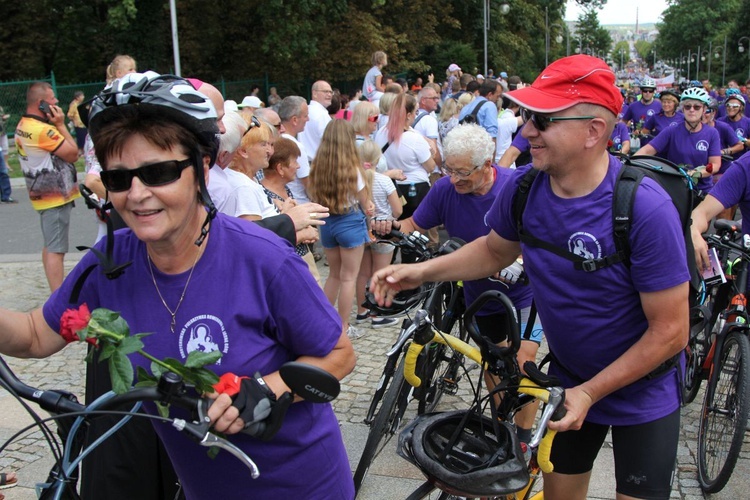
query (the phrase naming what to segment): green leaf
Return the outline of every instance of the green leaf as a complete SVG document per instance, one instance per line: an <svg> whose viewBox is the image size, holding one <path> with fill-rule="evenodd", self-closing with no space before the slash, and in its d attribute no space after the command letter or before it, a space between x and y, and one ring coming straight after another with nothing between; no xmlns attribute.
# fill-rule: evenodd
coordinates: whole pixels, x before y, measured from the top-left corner
<svg viewBox="0 0 750 500"><path fill-rule="evenodd" d="M155 362L152 362L150 366L151 367L151 371L154 377L158 380L164 372L165 370L161 365Z"/></svg>
<svg viewBox="0 0 750 500"><path fill-rule="evenodd" d="M134 337L125 337L120 341L118 351L124 354L128 354L136 352L144 347L143 343L138 337L132 336Z"/></svg>
<svg viewBox="0 0 750 500"><path fill-rule="evenodd" d="M185 372L185 368L183 364L179 360L172 358L163 358L162 362L170 367L171 371L177 374L183 375Z"/></svg>
<svg viewBox="0 0 750 500"><path fill-rule="evenodd" d="M200 368L210 364L215 364L222 357L222 353L219 350L206 353L199 351L193 351L189 353L185 362L185 366L189 368Z"/></svg>
<svg viewBox="0 0 750 500"><path fill-rule="evenodd" d="M133 367L126 355L118 351L115 351L109 361L109 370L112 383L112 389L117 394L121 394L127 392L133 384Z"/></svg>
<svg viewBox="0 0 750 500"><path fill-rule="evenodd" d="M99 358L100 362L106 360L111 357L114 352L116 352L116 347L110 343L104 343L103 347L101 348L101 352Z"/></svg>
<svg viewBox="0 0 750 500"><path fill-rule="evenodd" d="M159 415L165 418L169 418L169 405L164 404L160 402L156 402L156 405Z"/></svg>
<svg viewBox="0 0 750 500"><path fill-rule="evenodd" d="M156 332L148 332L146 333L139 333L132 336L139 339L155 334L154 333Z"/></svg>
<svg viewBox="0 0 750 500"><path fill-rule="evenodd" d="M151 374L146 371L143 367L139 366L136 372L136 377L138 381L135 387L144 387L148 386L157 385L158 379Z"/></svg>
<svg viewBox="0 0 750 500"><path fill-rule="evenodd" d="M219 377L214 373L209 370L203 369L192 369L190 373L196 387L202 392L212 392L214 384L218 383Z"/></svg>

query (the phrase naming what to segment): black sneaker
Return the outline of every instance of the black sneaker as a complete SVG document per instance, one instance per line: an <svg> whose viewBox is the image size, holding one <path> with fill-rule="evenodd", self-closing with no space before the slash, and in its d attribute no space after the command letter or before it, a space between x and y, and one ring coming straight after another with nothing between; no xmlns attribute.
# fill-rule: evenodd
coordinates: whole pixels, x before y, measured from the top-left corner
<svg viewBox="0 0 750 500"><path fill-rule="evenodd" d="M370 318L370 314L369 311L364 313L356 315L355 324L360 324L365 322Z"/></svg>
<svg viewBox="0 0 750 500"><path fill-rule="evenodd" d="M398 320L395 318L372 318L372 322L371 324L372 328L376 329L385 327L392 326L398 323Z"/></svg>
<svg viewBox="0 0 750 500"><path fill-rule="evenodd" d="M18 201L12 198L7 198L9 199L0 200L0 202L8 204L17 204L18 202Z"/></svg>

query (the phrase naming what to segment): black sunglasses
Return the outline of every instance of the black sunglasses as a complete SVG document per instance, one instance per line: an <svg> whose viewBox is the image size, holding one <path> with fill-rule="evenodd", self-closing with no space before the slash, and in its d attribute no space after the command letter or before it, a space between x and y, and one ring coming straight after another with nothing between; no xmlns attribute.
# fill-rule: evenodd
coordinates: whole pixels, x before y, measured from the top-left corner
<svg viewBox="0 0 750 500"><path fill-rule="evenodd" d="M102 171L100 175L105 188L110 192L121 192L129 190L131 186L133 178L137 176L144 185L151 187L162 186L174 182L180 178L182 170L193 164L193 161L189 159L183 160L172 160L145 165L135 169L118 169Z"/></svg>
<svg viewBox="0 0 750 500"><path fill-rule="evenodd" d="M254 116L250 117L250 122L246 130L243 134L243 138L251 129L258 127L261 127L261 124L258 118Z"/></svg>
<svg viewBox="0 0 750 500"><path fill-rule="evenodd" d="M521 108L521 116L524 123L531 121L537 130L541 132L545 131L552 122L560 121L583 120L593 119L597 117L593 116L563 116L559 117L540 114L531 111L525 108Z"/></svg>

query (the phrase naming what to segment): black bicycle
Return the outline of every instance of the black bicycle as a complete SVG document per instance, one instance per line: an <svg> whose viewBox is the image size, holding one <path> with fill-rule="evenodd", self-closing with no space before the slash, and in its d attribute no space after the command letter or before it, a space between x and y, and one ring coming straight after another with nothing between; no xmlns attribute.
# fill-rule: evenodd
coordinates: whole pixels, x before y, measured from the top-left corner
<svg viewBox="0 0 750 500"><path fill-rule="evenodd" d="M738 226L734 221L717 220L714 225L718 233L706 236L710 248L718 249L723 256L715 262L725 273L728 282L723 285L717 282L708 302L713 307L704 309L702 320L692 329L687 350L687 366L683 390L684 395L694 398L704 377L708 381L703 402L698 438L698 477L701 488L708 493L714 493L723 489L732 474L741 450L750 409L748 394L750 390L750 345L746 294L747 290L748 268L750 264L750 236L742 235Z"/></svg>
<svg viewBox="0 0 750 500"><path fill-rule="evenodd" d="M364 306L374 311L378 316L389 317L406 314L396 340L386 355L386 362L365 418L365 423L370 426L367 440L354 475L355 491L359 490L373 462L400 427L410 402L416 398L418 414L433 411L444 394L456 394L461 376L459 368L463 362L463 355L454 352L437 343L428 347L419 358L417 371L426 383L416 390L404 382L404 356L416 328L409 312L419 307L427 310L431 319L441 330L460 338L467 338L462 315L465 309L462 284L453 282L426 283L416 290L402 292L394 298L394 304L387 308L377 305L370 295ZM385 240L400 248L403 253L413 253L412 262L418 262L449 253L460 247L464 242L452 238L435 253L427 246L428 240L418 233L406 234L393 231L389 237L396 237L395 241Z"/></svg>
<svg viewBox="0 0 750 500"><path fill-rule="evenodd" d="M74 395L64 390L45 390L29 386L19 380L0 356L0 385L16 398L34 419L34 423L20 430L0 446L0 454L9 444L35 427L40 427L54 456L55 462L45 482L36 485L39 498L45 500L80 500L77 488L77 473L79 464L100 441L83 450L80 430L88 420L104 414L119 415L123 417L107 434L114 433L132 417L148 418L169 423L178 431L184 432L201 446L219 448L230 453L248 467L248 472L255 479L262 473L250 457L228 440L211 432L211 423L206 414L212 400L197 395L193 388L187 385L180 376L170 372L163 373L157 386L131 389L119 395L109 392L88 405L81 405ZM288 362L279 369L281 377L294 393L311 402L330 402L339 394L339 382L334 376L317 367L297 362ZM152 401L185 409L192 413L190 420L138 413L140 402ZM24 400L32 402L53 415L49 418L42 419ZM57 423L59 438L54 435L47 424L53 420ZM135 403L133 410L124 412L110 409Z"/></svg>

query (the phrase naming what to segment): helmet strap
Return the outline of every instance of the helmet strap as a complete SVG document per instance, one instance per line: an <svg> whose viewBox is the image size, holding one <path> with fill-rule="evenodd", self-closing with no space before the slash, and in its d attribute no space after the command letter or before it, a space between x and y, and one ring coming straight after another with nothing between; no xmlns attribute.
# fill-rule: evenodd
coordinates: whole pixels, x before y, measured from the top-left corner
<svg viewBox="0 0 750 500"><path fill-rule="evenodd" d="M207 215L202 225L200 236L196 239L195 244L197 246L201 246L206 238L210 229L210 222L215 217L218 212L208 192L203 171L203 155L199 152L195 152L193 160L195 171L199 186L201 201L207 211Z"/></svg>

